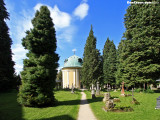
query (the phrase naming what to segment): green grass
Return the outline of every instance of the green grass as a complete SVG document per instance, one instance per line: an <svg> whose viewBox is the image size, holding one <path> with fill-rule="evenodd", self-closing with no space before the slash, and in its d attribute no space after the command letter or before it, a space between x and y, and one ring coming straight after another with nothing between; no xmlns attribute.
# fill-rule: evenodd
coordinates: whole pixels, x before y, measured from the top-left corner
<svg viewBox="0 0 160 120"><path fill-rule="evenodd" d="M71 94L71 92L69 91L55 91L55 96L58 101L57 105L53 107L39 108L35 108L23 107L18 104L16 98L17 100L17 92L15 91L8 93L1 93L0 96L0 120L76 120L78 116L78 113L80 101L81 95L77 90L75 94Z"/></svg>
<svg viewBox="0 0 160 120"><path fill-rule="evenodd" d="M111 96L117 96L122 101L119 103L113 103L117 106L129 106L133 108L135 110L132 112L121 112L117 113L113 112L106 112L101 108L106 105L102 102L103 96L97 98L92 100L91 97L91 95L89 91L85 91L85 92L87 96L88 101L90 104L91 108L95 115L98 119L99 120L160 120L160 110L155 110L156 102L157 102L156 97L157 99L160 95L160 93L155 93L151 94L147 93L134 93L134 97L140 102L140 105L131 104L132 98L132 96L126 97L120 97L120 92L110 92ZM127 94L131 94L131 92L127 92Z"/></svg>

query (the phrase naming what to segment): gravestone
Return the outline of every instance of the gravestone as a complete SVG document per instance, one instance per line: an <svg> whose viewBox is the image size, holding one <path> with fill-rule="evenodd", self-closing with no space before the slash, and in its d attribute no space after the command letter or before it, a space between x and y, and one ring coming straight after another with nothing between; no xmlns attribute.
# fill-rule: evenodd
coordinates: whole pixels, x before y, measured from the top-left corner
<svg viewBox="0 0 160 120"><path fill-rule="evenodd" d="M71 93L74 94L74 90L73 83L72 84L72 88Z"/></svg>
<svg viewBox="0 0 160 120"><path fill-rule="evenodd" d="M106 110L110 110L114 108L114 104L113 100L109 99L110 100L106 101L106 107L105 105L106 109Z"/></svg>
<svg viewBox="0 0 160 120"><path fill-rule="evenodd" d="M132 89L132 102L134 97L133 91L133 87Z"/></svg>
<svg viewBox="0 0 160 120"><path fill-rule="evenodd" d="M104 102L109 101L110 97L110 93L108 92L109 93L104 93L103 103Z"/></svg>
<svg viewBox="0 0 160 120"><path fill-rule="evenodd" d="M96 95L100 95L100 93L99 82L97 82L97 84Z"/></svg>
<svg viewBox="0 0 160 120"><path fill-rule="evenodd" d="M91 96L93 100L95 98L95 94L94 85L92 83L92 87Z"/></svg>
<svg viewBox="0 0 160 120"><path fill-rule="evenodd" d="M113 92L117 92L116 88Z"/></svg>
<svg viewBox="0 0 160 120"><path fill-rule="evenodd" d="M121 96L125 96L124 87L124 82L123 80L122 85Z"/></svg>
<svg viewBox="0 0 160 120"><path fill-rule="evenodd" d="M155 109L160 109L160 95L158 99L157 97L157 105Z"/></svg>
<svg viewBox="0 0 160 120"><path fill-rule="evenodd" d="M111 89L111 86L109 84L108 91L112 90Z"/></svg>

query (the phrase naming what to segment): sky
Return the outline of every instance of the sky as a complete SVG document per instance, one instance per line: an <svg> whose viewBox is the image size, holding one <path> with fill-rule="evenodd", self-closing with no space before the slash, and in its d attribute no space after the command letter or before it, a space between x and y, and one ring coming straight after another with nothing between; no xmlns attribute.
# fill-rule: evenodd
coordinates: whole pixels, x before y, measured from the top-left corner
<svg viewBox="0 0 160 120"><path fill-rule="evenodd" d="M59 66L58 70L63 67L65 59L73 55L73 50L76 50L76 55L82 58L83 57L84 47L88 36L90 31L91 23L93 27L94 35L97 39L97 48L102 53L104 45L108 36L111 41L112 39L117 47L125 31L124 22L124 17L126 10L129 5L126 0L119 0L115 1L111 0L4 0L7 10L10 15L10 20L7 20L7 24L10 30L9 31L10 36L13 42L12 47L13 56L13 60L15 63L15 69L18 74L23 70L23 61L26 57L27 50L25 50L21 43L22 38L26 36L25 31L29 30L33 27L31 21L34 17L36 11L39 10L40 6L45 5L49 8L56 32L57 44L57 48L56 52L60 55Z"/></svg>

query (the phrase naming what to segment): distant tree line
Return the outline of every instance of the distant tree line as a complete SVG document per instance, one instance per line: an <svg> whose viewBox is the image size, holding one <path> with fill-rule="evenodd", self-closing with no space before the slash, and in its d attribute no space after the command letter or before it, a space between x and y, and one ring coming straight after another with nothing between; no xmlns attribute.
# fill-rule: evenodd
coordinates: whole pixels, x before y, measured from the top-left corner
<svg viewBox="0 0 160 120"><path fill-rule="evenodd" d="M133 4L128 7L127 12L125 15L124 22L126 29L117 50L113 42L108 37L103 49L103 53L102 57L97 51L96 46L96 38L94 37L92 27L86 42L84 49L83 61L82 74L82 82L85 86L89 88L93 82L95 85L98 80L103 86L107 84L113 87L121 85L122 81L124 81L127 88L136 87L140 87L146 89L150 83L154 84L156 83L156 79L160 78L160 4ZM94 57L97 55L98 57ZM139 0L137 1L143 1Z"/></svg>

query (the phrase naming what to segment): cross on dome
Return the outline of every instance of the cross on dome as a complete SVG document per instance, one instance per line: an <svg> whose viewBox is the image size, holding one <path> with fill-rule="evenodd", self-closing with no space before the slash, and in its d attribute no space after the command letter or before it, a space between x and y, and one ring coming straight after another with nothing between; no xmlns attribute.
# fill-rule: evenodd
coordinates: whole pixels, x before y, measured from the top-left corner
<svg viewBox="0 0 160 120"><path fill-rule="evenodd" d="M72 50L74 53L75 56L75 52L78 51L76 49L72 49Z"/></svg>

